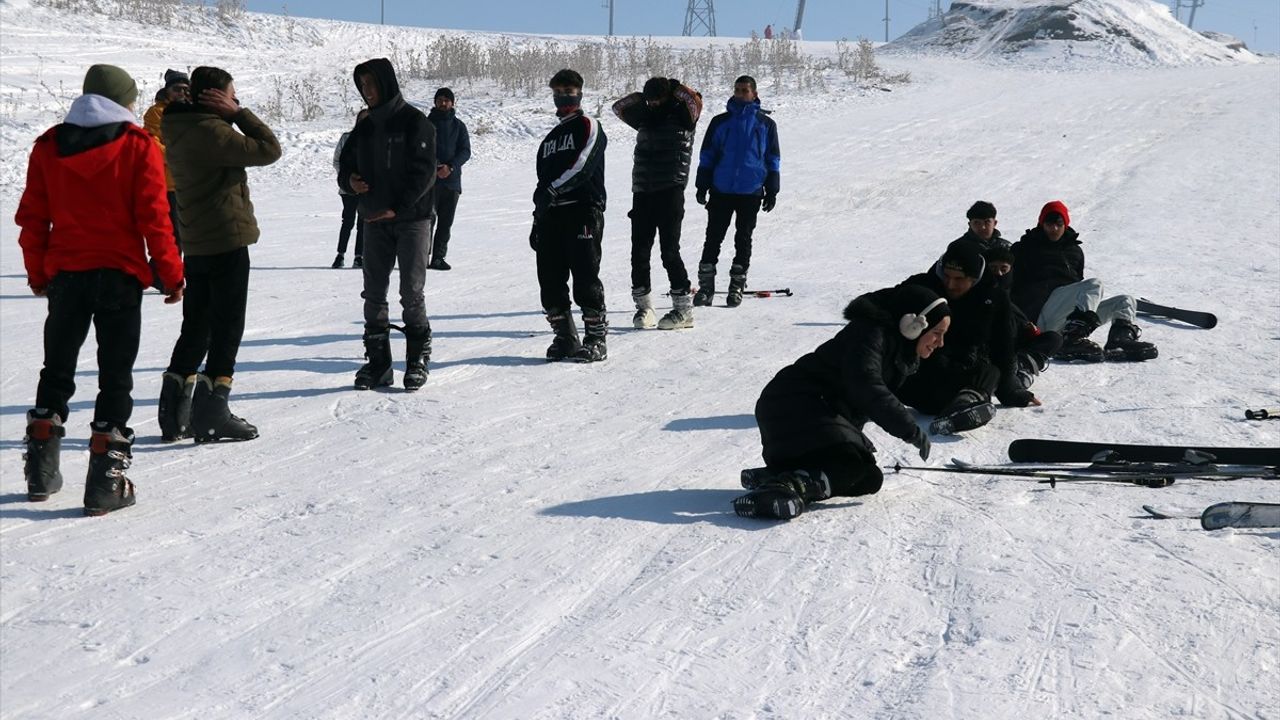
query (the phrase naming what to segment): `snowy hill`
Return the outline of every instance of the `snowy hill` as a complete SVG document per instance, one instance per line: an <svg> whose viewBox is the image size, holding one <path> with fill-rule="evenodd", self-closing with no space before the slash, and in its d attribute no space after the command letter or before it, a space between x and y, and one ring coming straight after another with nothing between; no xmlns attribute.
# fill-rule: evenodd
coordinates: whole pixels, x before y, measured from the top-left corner
<svg viewBox="0 0 1280 720"><path fill-rule="evenodd" d="M875 496L826 503L789 524L749 522L731 514L740 469L761 462L752 409L761 387L782 367L835 333L848 298L923 270L964 227L964 210L979 197L997 204L1003 233L1015 240L1047 199L1066 201L1094 273L1112 290L1218 313L1213 331L1152 319L1140 323L1161 356L1144 364L1054 365L1035 386L1043 408L1001 409L991 424L962 438L937 437L929 464L1005 461L1008 442L1020 437L1280 447L1280 424L1244 421L1243 408L1280 406L1280 202L1280 61L1050 71L1032 54L999 63L913 54L885 60L916 79L889 92L863 91L831 72L812 88L761 86L782 135L782 195L757 230L751 285L793 288L795 295L699 309L690 332L631 331L628 201L634 133L607 115L609 203L602 270L613 325L608 362L593 366L546 365L540 358L549 340L527 240L535 145L554 121L548 94L425 75L402 83L415 102L452 83L477 156L467 167L447 273L430 273L426 298L435 336L429 384L418 394L350 390L362 354L359 273L330 270L340 209L328 160L355 107L351 65L372 55L396 56L402 68L443 35L489 46L539 46L543 39L247 15L231 25L207 18L159 28L105 15L71 15L24 2L3 2L0 32L0 474L0 715L7 720L463 718L467 720L929 718L1272 718L1280 706L1280 531L1202 530L1192 521L1144 519L1142 503L1195 510L1222 500L1280 500L1275 482L1180 482L1166 489L1077 484L1051 488L1015 479L901 472ZM234 74L242 101L260 110L298 83L323 112L309 119L287 104L273 123L286 149L278 165L248 171L263 238L254 248L248 323L231 405L263 431L255 442L202 447L160 444L155 403L181 314L149 293L135 379L137 506L102 519L80 515L95 380L93 338L84 346L62 459L67 488L44 504L25 503L20 440L39 371L45 301L29 295L12 219L32 138L56 121L91 62L116 62L154 85L164 68L216 63ZM882 464L921 464L912 448L868 425ZM683 258L695 263L707 219L688 193ZM727 100L732 71L705 83L706 122ZM617 96L589 85L588 97L606 106ZM804 43L806 52L832 54L833 45Z"/></svg>
<svg viewBox="0 0 1280 720"><path fill-rule="evenodd" d="M1150 0L957 0L942 17L924 22L885 47L890 51L921 50L975 57L1017 55L1045 61L1090 61L1132 65L1175 65L1256 61L1255 57L1244 48L1208 38L1176 21L1166 4Z"/></svg>

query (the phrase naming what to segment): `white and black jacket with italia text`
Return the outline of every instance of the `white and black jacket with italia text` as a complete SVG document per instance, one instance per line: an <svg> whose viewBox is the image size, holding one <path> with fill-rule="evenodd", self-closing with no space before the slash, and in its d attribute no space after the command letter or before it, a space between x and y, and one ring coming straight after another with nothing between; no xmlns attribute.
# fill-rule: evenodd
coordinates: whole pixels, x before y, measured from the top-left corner
<svg viewBox="0 0 1280 720"><path fill-rule="evenodd" d="M535 214L539 214L547 207L581 204L595 207L603 211L606 205L605 174L605 154L607 139L601 124L578 109L563 117L558 125L549 132L539 147L536 166L538 181L534 194Z"/></svg>

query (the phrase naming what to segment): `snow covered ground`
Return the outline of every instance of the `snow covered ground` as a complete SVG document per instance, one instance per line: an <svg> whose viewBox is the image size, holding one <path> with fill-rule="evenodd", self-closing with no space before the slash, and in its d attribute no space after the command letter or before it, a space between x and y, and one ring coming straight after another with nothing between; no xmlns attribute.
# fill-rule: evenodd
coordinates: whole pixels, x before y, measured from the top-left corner
<svg viewBox="0 0 1280 720"><path fill-rule="evenodd" d="M1243 408L1280 405L1280 66L1274 59L1243 66L1066 69L910 57L893 61L916 80L891 92L769 93L783 142L783 195L758 228L751 285L794 288L796 296L697 310L695 330L672 333L630 330L628 198L633 132L609 117L608 221L602 270L614 325L608 362L593 366L549 365L539 360L549 339L526 241L534 147L552 121L549 98L510 100L489 89L458 95L461 117L490 130L475 137L447 273L431 273L427 297L436 339L429 384L417 394L349 390L361 358L359 273L330 270L340 208L328 166L332 143L348 122L336 87L325 119L282 124L285 159L249 175L264 237L254 248L249 319L232 406L262 429L256 442L205 447L159 444L155 401L181 312L148 295L136 381L135 507L100 520L81 517L80 496L95 380L92 339L85 348L62 460L68 488L45 504L26 504L21 469L23 423L39 371L44 301L29 296L12 221L0 223L0 708L3 718L1280 718L1280 532L1252 530L1201 531L1193 521L1143 519L1142 503L1198 509L1221 500L1280 500L1274 482L1183 482L1162 490L1107 485L1046 487L1020 480L903 472L872 497L828 502L789 524L744 521L730 512L740 468L760 463L752 404L774 372L837 331L846 300L924 269L964 227L963 211L979 197L998 204L1003 232L1015 240L1048 199L1066 201L1095 273L1112 289L1219 313L1212 332L1154 319L1141 324L1162 355L1148 364L1053 367L1036 386L1044 407L1009 411L963 439L937 438L932 461L1001 462L1014 437L1280 446L1277 424L1244 421ZM353 60L377 54L376 27L259 17L238 39L57 13L0 3L1 215L13 217L30 140L55 119L58 82L74 88L90 62L117 62L143 77L209 61L229 68L247 105L264 102L267 77L308 72L345 82ZM871 427L883 464L916 462L913 449ZM706 218L689 196L684 259L695 263ZM705 87L710 117L727 99L725 87ZM436 83L409 83L409 97L428 100Z"/></svg>

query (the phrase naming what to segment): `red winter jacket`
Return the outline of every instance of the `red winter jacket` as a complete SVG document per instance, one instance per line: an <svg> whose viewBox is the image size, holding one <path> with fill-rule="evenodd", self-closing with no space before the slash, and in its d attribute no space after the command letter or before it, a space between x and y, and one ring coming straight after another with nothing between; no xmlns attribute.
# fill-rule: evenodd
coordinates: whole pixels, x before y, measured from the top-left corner
<svg viewBox="0 0 1280 720"><path fill-rule="evenodd" d="M119 137L82 151L60 156L58 138L59 127L83 130L75 126L55 126L37 139L29 159L27 183L14 220L22 229L19 237L30 287L42 291L58 272L116 268L135 276L145 287L152 284L153 275L147 259L150 254L161 284L170 291L183 285L183 268L169 217L163 156L152 138L140 127L126 123Z"/></svg>

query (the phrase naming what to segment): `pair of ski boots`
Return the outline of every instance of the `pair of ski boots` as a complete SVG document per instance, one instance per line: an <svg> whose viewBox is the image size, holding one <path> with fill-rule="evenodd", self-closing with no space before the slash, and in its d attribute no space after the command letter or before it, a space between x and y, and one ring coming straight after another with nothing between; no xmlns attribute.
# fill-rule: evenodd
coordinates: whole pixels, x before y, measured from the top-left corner
<svg viewBox="0 0 1280 720"><path fill-rule="evenodd" d="M547 349L546 358L548 362L571 361L584 363L599 362L607 359L607 337L608 323L604 310L583 312L584 337L581 341L571 311L555 312L548 312L547 319L554 333L553 341Z"/></svg>
<svg viewBox="0 0 1280 720"><path fill-rule="evenodd" d="M715 265L704 263L699 265L698 275L699 287L693 298L693 306L711 306L715 290L715 280L716 270ZM743 299L747 279L746 274L746 269L736 264L731 266L730 273L730 283L726 293L726 307L738 307Z"/></svg>
<svg viewBox="0 0 1280 720"><path fill-rule="evenodd" d="M134 485L124 473L131 464L134 433L129 427L96 420L91 425L90 456L84 495L84 511L87 516L99 516L134 505L136 501ZM51 410L36 408L28 412L24 460L24 474L28 490L28 501L43 502L62 489L63 480L60 468L60 445L65 433L61 418Z"/></svg>
<svg viewBox="0 0 1280 720"><path fill-rule="evenodd" d="M775 471L768 468L754 468L741 471L741 486L749 492L736 498L732 502L735 514L742 517L767 519L790 520L802 514L811 503L830 498L832 494L830 483L825 473L821 471L791 470Z"/></svg>
<svg viewBox="0 0 1280 720"><path fill-rule="evenodd" d="M365 332L364 339L366 363L357 370L353 387L358 390L368 390L392 385L394 378L390 340L390 330L376 333ZM429 373L428 366L431 350L431 331L429 326L423 330L403 330L406 337L406 366L404 376L404 388L406 392L415 392L425 385Z"/></svg>
<svg viewBox="0 0 1280 720"><path fill-rule="evenodd" d="M213 380L201 373L184 378L177 373L165 372L163 376L159 407L159 420L162 441L168 443L191 437L198 444L210 442L251 440L258 437L258 429L229 410L230 379Z"/></svg>
<svg viewBox="0 0 1280 720"><path fill-rule="evenodd" d="M664 330L689 329L693 327L692 297L689 290L678 291L673 289L670 294L673 305L671 310L658 319L654 310L648 288L634 288L632 292L637 309L633 319L633 326L637 329L651 329L656 328Z"/></svg>
<svg viewBox="0 0 1280 720"><path fill-rule="evenodd" d="M1140 329L1132 322L1123 318L1117 318L1112 321L1105 347L1101 347L1087 337L1100 326L1101 322L1096 312L1077 308L1068 317L1062 333L1064 341L1054 357L1060 361L1094 363L1106 361L1121 362L1140 362L1158 357L1158 349L1152 343L1140 341Z"/></svg>

